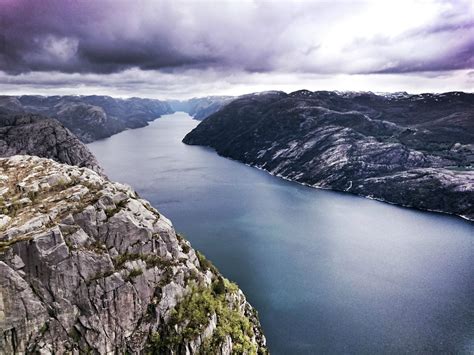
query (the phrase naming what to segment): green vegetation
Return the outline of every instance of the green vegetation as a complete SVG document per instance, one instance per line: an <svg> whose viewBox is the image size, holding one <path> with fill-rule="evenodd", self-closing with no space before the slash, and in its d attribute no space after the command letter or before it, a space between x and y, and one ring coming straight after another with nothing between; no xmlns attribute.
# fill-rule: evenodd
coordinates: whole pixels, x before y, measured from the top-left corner
<svg viewBox="0 0 474 355"><path fill-rule="evenodd" d="M238 305L230 303L228 299L229 293L235 293L238 287L220 276L211 287L207 287L193 283L189 292L173 311L170 320L165 329L151 334L149 341L149 353L163 353L172 349L177 350L185 341L191 341L201 334L208 325L211 318L215 313L217 317L217 325L212 336L205 341L201 349L201 353L210 354L218 353L221 345L225 340L227 336L231 337L233 345L233 354L257 354L257 349L251 340L254 334L251 322L239 312Z"/></svg>
<svg viewBox="0 0 474 355"><path fill-rule="evenodd" d="M87 249L93 251L98 254L102 254L106 252L107 250L107 248L105 244L100 241L97 240L88 245Z"/></svg>
<svg viewBox="0 0 474 355"><path fill-rule="evenodd" d="M94 281L95 281L99 279L105 278L113 274L114 272L114 270L107 270L109 271L100 272L93 276L91 279L87 280L87 285L89 285Z"/></svg>
<svg viewBox="0 0 474 355"><path fill-rule="evenodd" d="M191 248L190 247L186 241L185 237L182 235L178 233L177 232L176 236L178 240L179 244L180 245L182 249L185 254L188 254Z"/></svg>
<svg viewBox="0 0 474 355"><path fill-rule="evenodd" d="M185 254L188 254L190 250L190 246L187 244L183 242L181 245L182 249Z"/></svg>
<svg viewBox="0 0 474 355"><path fill-rule="evenodd" d="M219 277L218 280L217 280L212 283L212 288L213 292L217 295L225 294L226 290L226 286L223 277Z"/></svg>
<svg viewBox="0 0 474 355"><path fill-rule="evenodd" d="M197 251L196 250L196 254L202 269L204 271L210 270L211 272L215 274L219 274L218 270L217 269L201 252Z"/></svg>
<svg viewBox="0 0 474 355"><path fill-rule="evenodd" d="M116 214L118 212L124 207L126 206L129 201L129 199L126 199L119 202L115 205L115 208L110 208L105 210L105 211L107 218L109 218Z"/></svg>
<svg viewBox="0 0 474 355"><path fill-rule="evenodd" d="M39 332L42 336L43 335L48 331L49 327L49 323L47 321L46 324L45 322L39 330Z"/></svg>
<svg viewBox="0 0 474 355"><path fill-rule="evenodd" d="M75 249L76 249L73 244L69 238L65 237L64 239L65 243L69 250L70 251L74 250Z"/></svg>
<svg viewBox="0 0 474 355"><path fill-rule="evenodd" d="M132 269L128 275L127 280L129 281L133 278L134 278L143 274L143 270L139 268L134 268L136 269Z"/></svg>

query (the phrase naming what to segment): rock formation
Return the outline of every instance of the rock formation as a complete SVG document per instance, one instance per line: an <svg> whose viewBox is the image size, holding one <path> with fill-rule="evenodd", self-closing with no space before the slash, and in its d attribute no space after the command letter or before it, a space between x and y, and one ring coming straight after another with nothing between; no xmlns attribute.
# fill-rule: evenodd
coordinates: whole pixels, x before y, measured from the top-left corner
<svg viewBox="0 0 474 355"><path fill-rule="evenodd" d="M90 169L61 164L49 159L30 156L14 156L0 159L0 331L0 352L5 353L165 353L194 354L266 353L265 341L255 312L236 285L223 278L215 268L184 239L175 233L171 222L127 186L111 182Z"/></svg>
<svg viewBox="0 0 474 355"><path fill-rule="evenodd" d="M289 94L277 91L242 96L210 116L185 137L183 142L213 147L220 154L263 169L273 174L315 187L345 191L401 205L459 215L474 221L474 94L457 93L409 95L405 93L382 95L370 93L313 92L302 90Z"/></svg>
<svg viewBox="0 0 474 355"><path fill-rule="evenodd" d="M75 134L82 141L87 143L110 136L130 128L144 127L151 121L163 115L173 112L168 103L159 100L140 98L134 98L122 99L96 95L86 96L46 96L24 95L19 97L7 96L0 96L0 111L6 111L12 113L36 113L56 119Z"/></svg>
<svg viewBox="0 0 474 355"><path fill-rule="evenodd" d="M5 157L20 154L35 155L47 158L60 162L81 167L87 167L99 173L104 174L96 159L86 146L77 139L70 131L65 128L56 120L33 114L8 114L6 115L0 115L0 157Z"/></svg>

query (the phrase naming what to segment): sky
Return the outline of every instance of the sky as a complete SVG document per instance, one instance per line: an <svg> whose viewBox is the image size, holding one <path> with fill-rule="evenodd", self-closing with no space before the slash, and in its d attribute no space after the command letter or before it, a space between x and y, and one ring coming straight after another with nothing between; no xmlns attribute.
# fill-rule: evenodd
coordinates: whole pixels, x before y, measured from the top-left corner
<svg viewBox="0 0 474 355"><path fill-rule="evenodd" d="M474 91L474 0L447 1L443 0L427 1L358 1L340 0L330 1L188 0L0 0L0 88L2 94L81 94L101 94L122 97L137 96L167 99L214 95L238 95L251 92L270 90L292 91L301 89L320 90L391 92L396 91L418 92Z"/></svg>

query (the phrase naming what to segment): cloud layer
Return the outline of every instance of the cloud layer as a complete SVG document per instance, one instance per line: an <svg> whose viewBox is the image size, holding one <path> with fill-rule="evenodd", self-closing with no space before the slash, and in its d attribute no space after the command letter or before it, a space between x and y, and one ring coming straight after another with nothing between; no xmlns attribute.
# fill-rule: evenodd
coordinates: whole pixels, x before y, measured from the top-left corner
<svg viewBox="0 0 474 355"><path fill-rule="evenodd" d="M303 76L393 74L446 73L474 68L474 13L472 1L372 1L362 2L338 0L333 2L285 1L280 2L254 1L100 0L40 0L0 0L0 70L5 73L0 78L3 83L15 81L14 76L46 77L34 73L51 72L69 74L69 80L80 80L75 73L83 74L85 86L91 74L108 76L123 73L122 78L133 81L125 72L135 71L148 73L150 83L154 80L163 80L169 74L182 78L194 73L204 73L203 79L212 79L211 71L232 81L233 76L247 77L253 74L269 74Z"/></svg>

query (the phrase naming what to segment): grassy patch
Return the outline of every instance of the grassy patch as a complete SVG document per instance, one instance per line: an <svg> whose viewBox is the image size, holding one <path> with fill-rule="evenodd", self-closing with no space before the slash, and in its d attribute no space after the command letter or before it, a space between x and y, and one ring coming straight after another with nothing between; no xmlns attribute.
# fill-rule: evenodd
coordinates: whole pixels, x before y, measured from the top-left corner
<svg viewBox="0 0 474 355"><path fill-rule="evenodd" d="M194 339L201 334L208 325L213 314L217 315L217 326L212 336L205 341L200 350L201 353L208 354L218 353L221 345L227 336L232 337L233 347L233 353L240 354L257 354L257 347L251 340L254 334L252 325L249 320L239 312L237 305L231 306L226 299L226 295L238 287L222 278L212 287L199 286L193 283L190 291L173 311L170 320L164 329L159 333L153 333L149 340L149 353L164 353L170 350L177 350L183 343Z"/></svg>
<svg viewBox="0 0 474 355"><path fill-rule="evenodd" d="M217 269L201 252L197 251L196 250L196 254L200 264L202 270L205 271L209 270L213 273L215 274L219 274L218 270Z"/></svg>

